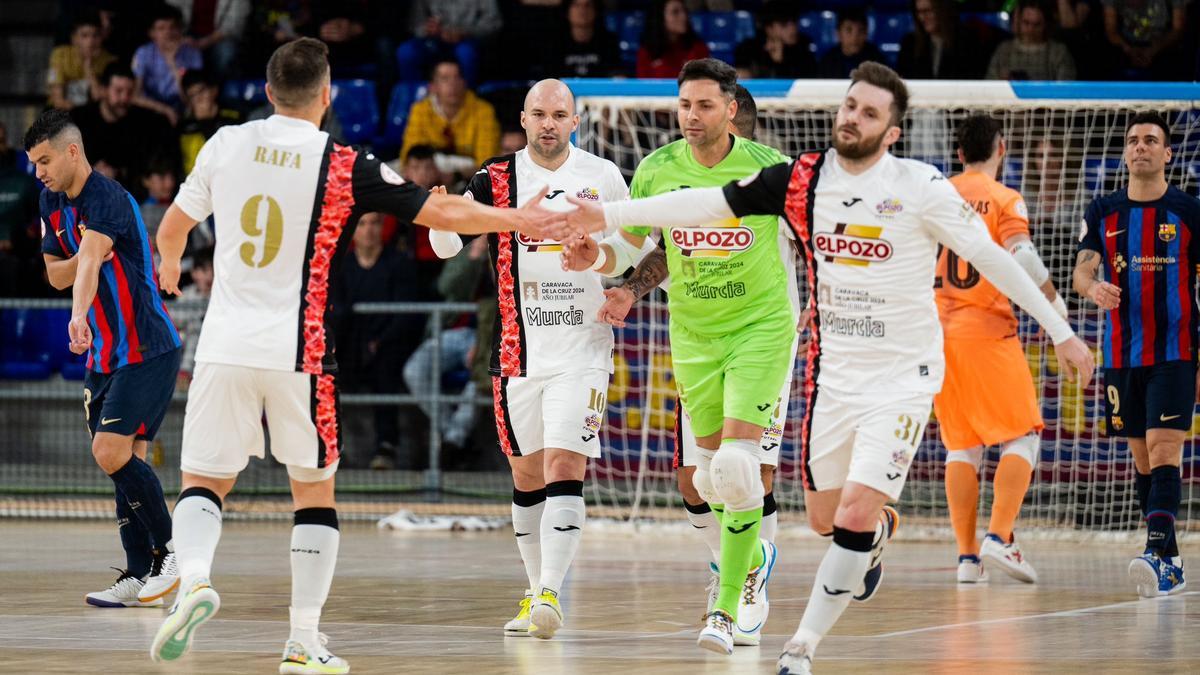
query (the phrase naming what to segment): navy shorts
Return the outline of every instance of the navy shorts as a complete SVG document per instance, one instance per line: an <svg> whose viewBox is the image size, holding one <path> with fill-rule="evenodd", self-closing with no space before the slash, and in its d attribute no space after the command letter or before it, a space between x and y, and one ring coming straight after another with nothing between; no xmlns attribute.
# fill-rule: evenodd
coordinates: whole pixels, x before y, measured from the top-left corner
<svg viewBox="0 0 1200 675"><path fill-rule="evenodd" d="M1185 431L1191 429L1196 391L1197 364L1190 361L1170 361L1149 366L1128 368L1104 368L1107 434L1111 437L1144 438L1148 428L1161 428Z"/></svg>
<svg viewBox="0 0 1200 675"><path fill-rule="evenodd" d="M124 366L108 374L88 370L84 384L84 401L89 431L93 436L99 431L127 436L136 435L137 440L153 440L166 414L174 394L183 349L178 348L136 364Z"/></svg>

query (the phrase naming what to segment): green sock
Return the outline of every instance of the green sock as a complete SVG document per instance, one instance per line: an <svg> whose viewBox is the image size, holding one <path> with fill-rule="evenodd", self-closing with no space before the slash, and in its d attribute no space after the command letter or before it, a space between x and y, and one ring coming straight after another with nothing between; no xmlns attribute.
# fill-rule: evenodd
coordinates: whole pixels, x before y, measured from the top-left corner
<svg viewBox="0 0 1200 675"><path fill-rule="evenodd" d="M761 506L752 510L736 512L725 509L721 533L721 555L719 593L713 608L727 613L736 620L738 603L749 570L761 565L764 561L759 535L763 510Z"/></svg>

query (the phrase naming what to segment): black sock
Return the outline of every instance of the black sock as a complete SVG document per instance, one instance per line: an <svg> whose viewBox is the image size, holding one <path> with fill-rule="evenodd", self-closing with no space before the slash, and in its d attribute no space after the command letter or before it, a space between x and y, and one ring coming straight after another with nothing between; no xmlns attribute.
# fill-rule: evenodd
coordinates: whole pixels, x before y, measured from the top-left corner
<svg viewBox="0 0 1200 675"><path fill-rule="evenodd" d="M129 573L140 578L144 577L150 572L152 563L151 544L149 533L134 513L123 493L117 487L115 494L117 521L120 538L127 558L127 569Z"/></svg>
<svg viewBox="0 0 1200 675"><path fill-rule="evenodd" d="M1138 505L1144 520L1147 513L1148 500L1151 486L1151 474L1147 473L1145 474L1135 471L1135 489L1138 501Z"/></svg>
<svg viewBox="0 0 1200 675"><path fill-rule="evenodd" d="M124 494L134 516L140 520L144 528L149 532L154 548L164 551L172 536L171 517L166 507L160 482L151 467L135 455L125 465L110 475L119 492Z"/></svg>
<svg viewBox="0 0 1200 675"><path fill-rule="evenodd" d="M1174 537L1175 521L1181 499L1181 484L1179 467L1167 465L1154 468L1151 473L1151 485L1148 498L1146 520L1148 529L1146 551L1156 553L1162 558L1178 554L1176 544L1174 553L1170 551Z"/></svg>

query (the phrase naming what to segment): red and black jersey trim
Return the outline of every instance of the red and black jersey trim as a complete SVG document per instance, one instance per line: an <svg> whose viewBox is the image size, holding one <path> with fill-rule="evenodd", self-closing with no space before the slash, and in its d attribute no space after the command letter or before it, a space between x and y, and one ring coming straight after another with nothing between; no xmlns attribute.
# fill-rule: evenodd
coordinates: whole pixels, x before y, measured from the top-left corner
<svg viewBox="0 0 1200 675"><path fill-rule="evenodd" d="M507 390L509 381L509 377L499 376L492 376L493 388L493 401L498 440L501 451L507 456L522 456L519 444L516 437L509 407Z"/></svg>
<svg viewBox="0 0 1200 675"><path fill-rule="evenodd" d="M804 390L805 409L802 421L800 444L800 468L803 487L808 490L816 490L810 464L810 446L813 415L818 393L817 380L819 376L821 348L820 329L820 317L816 307L816 293L819 258L815 253L811 236L816 189L821 166L824 160L824 153L816 152L801 154L793 164L785 201L785 216L792 228L805 260L806 278L810 298L808 302L810 338L807 351L804 379Z"/></svg>
<svg viewBox="0 0 1200 675"><path fill-rule="evenodd" d="M528 346L522 312L522 292L520 274L520 249L515 232L504 232L488 235L497 288L497 307L493 343L493 353L490 365L491 374L506 377L526 376L528 360ZM515 153L486 161L472 182L471 192L487 190L493 206L500 208L516 208L518 202Z"/></svg>

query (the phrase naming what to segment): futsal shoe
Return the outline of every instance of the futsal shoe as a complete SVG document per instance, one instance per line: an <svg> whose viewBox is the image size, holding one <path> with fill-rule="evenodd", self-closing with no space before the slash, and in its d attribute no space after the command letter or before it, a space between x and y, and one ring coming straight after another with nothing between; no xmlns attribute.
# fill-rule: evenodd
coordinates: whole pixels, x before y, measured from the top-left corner
<svg viewBox="0 0 1200 675"><path fill-rule="evenodd" d="M538 597L532 601L529 616L529 635L541 639L551 639L563 624L563 616L556 593L544 587Z"/></svg>
<svg viewBox="0 0 1200 675"><path fill-rule="evenodd" d="M532 591L527 589L524 596L519 605L519 611L517 615L506 623L504 627L504 634L507 636L529 636L531 606L533 599Z"/></svg>
<svg viewBox="0 0 1200 675"><path fill-rule="evenodd" d="M733 627L734 622L731 616L722 610L713 610L706 615L704 628L700 632L697 643L702 648L724 655L732 654L734 644Z"/></svg>
<svg viewBox="0 0 1200 675"><path fill-rule="evenodd" d="M161 606L163 602L161 597L146 601L139 600L139 596L144 586L144 582L128 572L114 567L121 573L115 582L106 590L89 593L85 596L86 604L104 608L143 607Z"/></svg>
<svg viewBox="0 0 1200 675"><path fill-rule="evenodd" d="M1153 553L1147 553L1131 561L1128 570L1129 578L1135 583L1139 596L1149 598L1168 595L1180 592L1185 589L1186 583L1184 579L1182 566L1173 564L1171 560L1164 559Z"/></svg>
<svg viewBox="0 0 1200 675"><path fill-rule="evenodd" d="M989 579L988 574L986 570L977 556L969 555L963 555L959 557L957 572L957 582L960 584L978 584L987 583Z"/></svg>
<svg viewBox="0 0 1200 675"><path fill-rule="evenodd" d="M706 610L705 615L711 612L719 593L719 566L715 563L709 562L710 577L706 589L707 599Z"/></svg>
<svg viewBox="0 0 1200 675"><path fill-rule="evenodd" d="M986 562L997 567L1013 578L1026 583L1036 583L1038 578L1036 571L1028 561L1015 541L1015 534L1007 544L996 535L988 533L981 544L980 557Z"/></svg>
<svg viewBox="0 0 1200 675"><path fill-rule="evenodd" d="M175 603L157 632L151 647L151 656L154 661L173 661L185 654L190 648L194 632L198 627L215 615L220 605L220 599L207 578L201 577L194 580L180 591Z"/></svg>
<svg viewBox="0 0 1200 675"><path fill-rule="evenodd" d="M812 651L808 645L790 640L784 645L784 650L777 663L777 675L812 675Z"/></svg>
<svg viewBox="0 0 1200 675"><path fill-rule="evenodd" d="M767 592L767 585L771 577L777 558L777 549L774 544L766 540L760 540L764 563L748 573L739 602L737 617L734 627L734 646L755 646L760 643L761 633L769 612L769 602Z"/></svg>
<svg viewBox="0 0 1200 675"><path fill-rule="evenodd" d="M325 648L329 638L321 632L318 636L319 641L317 645L309 646L298 640L289 639L285 646L279 670L280 675L301 675L310 674L333 675L342 675L350 672L350 666L346 660L334 655Z"/></svg>
<svg viewBox="0 0 1200 675"><path fill-rule="evenodd" d="M862 582L853 597L855 601L865 603L872 599L878 590L883 576L883 567L881 559L885 544L891 539L898 530L900 519L898 513L893 507L886 505L882 507L882 515L885 520L885 525L880 537L872 544L870 564Z"/></svg>
<svg viewBox="0 0 1200 675"><path fill-rule="evenodd" d="M169 552L162 556L155 556L152 564L151 571L144 584L138 596L140 602L151 602L162 599L169 594L177 589L179 584L178 569L174 553Z"/></svg>
<svg viewBox="0 0 1200 675"><path fill-rule="evenodd" d="M1163 558L1160 568L1159 587L1159 595L1172 595L1183 591L1186 587L1186 582L1181 558L1177 557L1171 558Z"/></svg>

